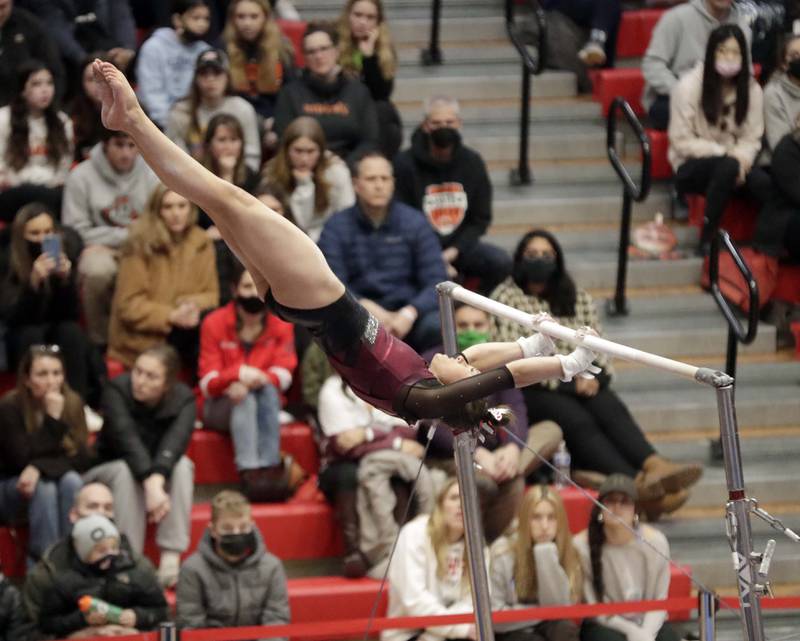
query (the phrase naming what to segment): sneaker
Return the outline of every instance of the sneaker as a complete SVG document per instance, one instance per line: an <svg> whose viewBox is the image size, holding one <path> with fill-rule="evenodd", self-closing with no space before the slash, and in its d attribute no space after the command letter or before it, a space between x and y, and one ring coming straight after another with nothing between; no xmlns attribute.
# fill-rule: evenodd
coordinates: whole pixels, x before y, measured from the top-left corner
<svg viewBox="0 0 800 641"><path fill-rule="evenodd" d="M588 67L600 67L606 63L606 56L603 44L590 39L578 53L579 59Z"/></svg>
<svg viewBox="0 0 800 641"><path fill-rule="evenodd" d="M167 589L173 588L177 584L180 568L180 553L172 551L164 550L161 552L159 566L157 572L158 581L162 588Z"/></svg>

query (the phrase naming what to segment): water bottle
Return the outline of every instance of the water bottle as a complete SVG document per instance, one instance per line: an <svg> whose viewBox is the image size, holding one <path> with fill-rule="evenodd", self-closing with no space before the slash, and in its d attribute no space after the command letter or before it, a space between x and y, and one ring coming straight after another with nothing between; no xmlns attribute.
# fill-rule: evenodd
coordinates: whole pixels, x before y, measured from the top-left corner
<svg viewBox="0 0 800 641"><path fill-rule="evenodd" d="M569 485L571 462L571 456L566 447L566 443L562 440L558 448L553 457L553 463L556 469L555 484L557 488L563 488Z"/></svg>
<svg viewBox="0 0 800 641"><path fill-rule="evenodd" d="M117 606L111 604L101 599L87 595L84 595L79 599L78 604L80 611L85 614L92 612L96 612L105 615L106 620L110 623L118 624L122 613L123 609Z"/></svg>

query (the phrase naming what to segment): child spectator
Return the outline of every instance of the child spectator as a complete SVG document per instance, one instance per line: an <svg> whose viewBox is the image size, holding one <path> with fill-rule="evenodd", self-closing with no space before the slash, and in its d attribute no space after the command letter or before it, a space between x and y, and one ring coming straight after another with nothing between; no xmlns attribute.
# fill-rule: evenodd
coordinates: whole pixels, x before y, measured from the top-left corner
<svg viewBox="0 0 800 641"><path fill-rule="evenodd" d="M145 163L132 139L126 133L101 129L101 141L91 151L88 159L82 162L68 175L64 189L62 216L64 223L80 233L85 246L77 265L84 314L89 337L94 344L104 347L108 341L108 327L112 296L118 268L118 252L127 239L129 226L143 211L154 188L158 183L156 176Z"/></svg>
<svg viewBox="0 0 800 641"><path fill-rule="evenodd" d="M153 192L145 212L132 226L129 240L123 250L112 304L108 355L128 367L132 366L138 354L152 346L168 342L179 350L185 367L196 368L199 345L200 313L218 306L219 286L212 242L196 224L197 211L194 205L178 194L159 184Z"/></svg>
<svg viewBox="0 0 800 641"><path fill-rule="evenodd" d="M41 203L31 203L20 210L12 223L10 248L2 270L4 276L0 289L0 317L8 328L6 339L10 363L16 367L32 344L52 343L59 345L66 365L68 382L86 400L90 387L91 345L79 324L80 314L76 273L72 263L81 249L68 242L72 236L63 236L56 228L53 215ZM56 238L61 252L56 257L43 248L43 242Z"/></svg>
<svg viewBox="0 0 800 641"><path fill-rule="evenodd" d="M436 506L431 515L421 515L401 528L389 574L390 585L387 616L392 617L460 614L472 612L473 608L465 548L464 530L458 482L451 477L437 496ZM476 639L475 624L457 624L432 627L427 629L387 630L381 633L381 641L406 641L413 638L422 641Z"/></svg>
<svg viewBox="0 0 800 641"><path fill-rule="evenodd" d="M800 34L787 36L781 52L779 67L770 79L764 90L764 108L766 144L759 159L764 164L770 164L771 155L782 138L786 135L794 131L800 111Z"/></svg>
<svg viewBox="0 0 800 641"><path fill-rule="evenodd" d="M71 164L73 139L72 125L67 116L57 108L55 101L55 88L52 72L42 63L34 60L21 64L17 74L18 92L8 106L0 108L0 219L8 222L21 207L32 201L42 201L53 211L61 211L61 189Z"/></svg>
<svg viewBox="0 0 800 641"><path fill-rule="evenodd" d="M235 463L241 479L243 493L254 502L274 500L282 473L279 415L297 363L294 347L293 327L270 313L265 304L257 295L256 286L250 274L237 261L229 283L234 298L226 306L212 312L204 319L201 329L201 343L199 367L200 387L205 398L205 428L231 432L235 454Z"/></svg>
<svg viewBox="0 0 800 641"><path fill-rule="evenodd" d="M39 637L32 623L28 620L19 591L8 579L5 575L0 574L0 641L26 641Z"/></svg>
<svg viewBox="0 0 800 641"><path fill-rule="evenodd" d="M173 105L167 122L166 133L169 137L198 160L202 158L205 130L212 116L222 113L230 114L238 120L244 134L244 148L245 162L253 172L259 171L261 164L261 148L256 114L253 108L246 100L232 94L227 56L222 50L212 49L201 53L197 60L191 88L187 97Z"/></svg>
<svg viewBox="0 0 800 641"><path fill-rule="evenodd" d="M706 197L705 220L700 239L699 253L707 254L727 204L737 187L744 187L760 200L765 199L764 174L761 170L751 171L762 144L764 129L763 99L762 90L750 73L750 62L745 35L737 25L723 25L714 30L709 37L704 64L700 64L680 79L670 96L669 159L675 174L676 187L679 194L698 193Z"/></svg>
<svg viewBox="0 0 800 641"><path fill-rule="evenodd" d="M177 586L177 625L182 628L212 628L288 624L290 615L285 573L281 561L267 550L260 532L252 517L250 505L245 497L235 491L225 490L218 493L211 501L211 520L199 543L198 548L184 563ZM286 641L277 638L270 641Z"/></svg>
<svg viewBox="0 0 800 641"><path fill-rule="evenodd" d="M376 110L368 89L358 80L344 73L338 64L338 35L334 29L312 22L307 28L303 40L303 50L307 66L301 77L283 86L279 94L275 110L275 131L280 137L292 121L303 115L314 117L322 126L329 149L347 161L352 161L366 151L376 148L379 138L379 131Z"/></svg>
<svg viewBox="0 0 800 641"><path fill-rule="evenodd" d="M563 501L559 493L545 485L536 485L528 490L520 504L516 534L499 537L491 547L491 594L493 611L538 606L572 605L581 602L583 589L580 561L573 542ZM535 623L498 624L496 638L500 641L578 641L580 628L571 620L552 620Z"/></svg>
<svg viewBox="0 0 800 641"><path fill-rule="evenodd" d="M389 158L393 158L400 148L403 136L401 119L396 107L390 102L397 66L397 58L386 19L382 0L348 0L338 21L339 51L339 63L346 72L361 80L368 89L375 104L379 128L379 148Z"/></svg>
<svg viewBox="0 0 800 641"><path fill-rule="evenodd" d="M575 536L575 544L580 557L584 580L584 597L587 603L617 602L667 599L670 580L669 545L665 536L653 527L640 524L636 509L637 491L633 479L624 475L615 474L608 477L599 490L599 499L605 508L601 510L597 505L592 509L588 529ZM581 637L582 641L678 641L679 637L673 628L666 622L667 612L654 610L644 613L606 616L584 621Z"/></svg>
<svg viewBox="0 0 800 641"><path fill-rule="evenodd" d="M291 43L282 34L273 16L273 10L267 0L233 0L228 6L227 20L223 34L230 63L231 87L236 94L249 101L261 118L266 119L264 130L271 133L274 108L278 92L283 84L294 76L294 53Z"/></svg>
<svg viewBox="0 0 800 641"><path fill-rule="evenodd" d="M569 384L553 380L523 389L530 422L552 420L561 428L575 468L598 471L604 474L623 473L636 478L640 497L647 502L648 517L655 519L664 512L674 511L688 499L688 488L698 480L702 473L701 465L673 463L658 455L630 414L629 410L610 387L612 371L607 357L600 355L594 363L603 370L593 380L577 379ZM563 251L553 235L542 230L534 230L523 236L515 251L513 275L496 288L491 297L495 300L532 314L543 312L551 313L561 325L575 329L588 325L602 334L596 307L589 294L576 286L566 269ZM492 317L493 340L516 340L520 329L513 321ZM573 347L567 343L556 341L559 353L568 353Z"/></svg>
<svg viewBox="0 0 800 641"><path fill-rule="evenodd" d="M350 172L344 162L326 149L325 135L319 122L312 118L304 116L294 120L284 131L277 154L266 166L264 173L266 183L277 185L289 194L289 200L293 222L310 236L314 241L318 241L324 224L333 213L354 205L355 197Z"/></svg>
<svg viewBox="0 0 800 641"><path fill-rule="evenodd" d="M87 159L92 149L97 143L102 141L104 129L101 119L101 104L96 83L91 65L95 59L108 60L106 52L98 52L84 59L79 71L81 80L76 93L69 105L67 110L72 120L74 132L74 161L79 163Z"/></svg>
<svg viewBox="0 0 800 641"><path fill-rule="evenodd" d="M116 524L128 538L134 551L139 553L143 551L146 521L157 524L156 542L161 552L158 573L160 584L171 588L177 581L181 553L189 547L189 530L193 491L193 464L185 455L194 426L196 412L194 395L189 387L177 381L180 359L172 347L164 345L148 349L137 358L132 372L119 375L106 385L103 401L105 423L98 440L98 455L102 463L85 473L86 482L98 481L110 487L118 505L125 506L116 513Z"/></svg>
<svg viewBox="0 0 800 641"><path fill-rule="evenodd" d="M0 461L0 518L8 524L26 507L30 532L28 550L29 560L38 560L48 546L66 535L70 527L68 515L76 494L83 484L79 472L88 466L88 433L85 420L83 399L66 384L64 363L58 346L35 345L28 349L18 368L16 389L9 392L0 400Z"/></svg>
<svg viewBox="0 0 800 641"><path fill-rule="evenodd" d="M136 63L137 93L143 107L151 118L162 128L166 126L169 112L175 102L187 95L192 83L193 72L199 54L211 47L204 40L210 25L210 13L208 0L172 0L171 28L165 27L157 29L148 40L144 42L138 54Z"/></svg>
<svg viewBox="0 0 800 641"><path fill-rule="evenodd" d="M132 558L121 544L120 534L116 526L105 516L94 514L78 520L72 528L71 536L73 564L67 570L55 577L52 588L45 593L39 623L43 631L61 638L95 637L125 635L153 629L161 622L167 620L167 605L150 562L141 557ZM80 607L85 597L104 602L121 610L117 615Z"/></svg>

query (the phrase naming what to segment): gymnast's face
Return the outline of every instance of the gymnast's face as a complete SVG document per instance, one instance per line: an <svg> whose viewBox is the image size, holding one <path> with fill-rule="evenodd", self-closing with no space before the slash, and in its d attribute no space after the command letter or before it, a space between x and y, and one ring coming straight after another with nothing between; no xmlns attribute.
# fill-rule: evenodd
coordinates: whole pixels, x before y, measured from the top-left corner
<svg viewBox="0 0 800 641"><path fill-rule="evenodd" d="M432 357L429 369L442 384L448 384L480 373L480 371L467 363L461 355L450 357L443 354L437 354Z"/></svg>

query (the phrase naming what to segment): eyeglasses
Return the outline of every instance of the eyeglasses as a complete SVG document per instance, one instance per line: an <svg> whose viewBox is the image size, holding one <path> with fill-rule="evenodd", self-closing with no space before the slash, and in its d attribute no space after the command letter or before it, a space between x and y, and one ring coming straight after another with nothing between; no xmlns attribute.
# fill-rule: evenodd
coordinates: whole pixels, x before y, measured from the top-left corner
<svg viewBox="0 0 800 641"><path fill-rule="evenodd" d="M35 344L30 346L30 352L33 354L60 354L61 350L59 345L55 344Z"/></svg>
<svg viewBox="0 0 800 641"><path fill-rule="evenodd" d="M305 49L304 54L307 58L318 54L327 52L334 49L334 44L329 44L331 45L326 45L312 49Z"/></svg>

